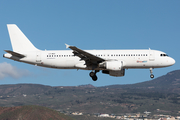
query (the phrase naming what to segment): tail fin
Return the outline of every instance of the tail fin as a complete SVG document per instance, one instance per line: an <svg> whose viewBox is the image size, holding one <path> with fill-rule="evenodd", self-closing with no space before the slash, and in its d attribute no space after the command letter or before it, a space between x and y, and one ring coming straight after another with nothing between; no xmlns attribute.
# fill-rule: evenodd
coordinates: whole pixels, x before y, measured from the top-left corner
<svg viewBox="0 0 180 120"><path fill-rule="evenodd" d="M31 51L39 51L29 40L18 27L14 24L7 24L7 26L11 42L12 47L14 52L18 52Z"/></svg>

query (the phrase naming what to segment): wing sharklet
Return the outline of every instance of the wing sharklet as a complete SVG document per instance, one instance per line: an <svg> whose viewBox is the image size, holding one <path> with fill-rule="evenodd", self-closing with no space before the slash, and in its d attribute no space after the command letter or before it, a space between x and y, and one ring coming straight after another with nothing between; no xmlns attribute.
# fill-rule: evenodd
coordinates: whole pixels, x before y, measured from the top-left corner
<svg viewBox="0 0 180 120"><path fill-rule="evenodd" d="M70 45L66 44L64 45L66 45L66 49L70 47Z"/></svg>

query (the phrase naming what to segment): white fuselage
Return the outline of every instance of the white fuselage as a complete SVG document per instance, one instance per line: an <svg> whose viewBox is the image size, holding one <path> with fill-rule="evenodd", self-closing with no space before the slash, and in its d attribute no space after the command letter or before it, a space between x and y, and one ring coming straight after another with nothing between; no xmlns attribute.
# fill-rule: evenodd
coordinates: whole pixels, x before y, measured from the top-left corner
<svg viewBox="0 0 180 120"><path fill-rule="evenodd" d="M71 46L65 43L66 47L66 48L70 48L72 50L56 50L48 51L46 50L44 51L37 49L23 33L15 24L8 24L7 26L10 38L13 51L9 50L5 50L7 53L3 55L6 58L12 59L16 61L22 62L39 66L51 68L64 69L77 69L92 70L89 75L95 82L97 79L96 73L102 70L102 73L111 75L112 76L124 76L125 74L125 69L136 68L149 68L150 70L151 76L149 77L154 78L154 76L152 73L152 69L154 68L158 68L165 67L173 65L175 62L174 58L168 57L164 52L148 49L150 50L82 50L78 48L75 46Z"/></svg>
<svg viewBox="0 0 180 120"><path fill-rule="evenodd" d="M172 58L168 56L163 52L155 50L85 50L85 51L94 55L102 58L108 61L112 61L116 60L123 61L123 67L124 69L135 68L158 68L170 66L174 64L175 60ZM85 65L85 61L76 56L75 57L71 50L56 50L52 51L34 51L22 53L22 54L26 54L27 56L21 59L16 60L18 61L36 65L39 66L52 68L63 69L81 69L92 70L92 68ZM9 53L5 53L5 57L8 56ZM101 68L95 68L101 70L103 69ZM12 59L14 58L10 57L8 58Z"/></svg>

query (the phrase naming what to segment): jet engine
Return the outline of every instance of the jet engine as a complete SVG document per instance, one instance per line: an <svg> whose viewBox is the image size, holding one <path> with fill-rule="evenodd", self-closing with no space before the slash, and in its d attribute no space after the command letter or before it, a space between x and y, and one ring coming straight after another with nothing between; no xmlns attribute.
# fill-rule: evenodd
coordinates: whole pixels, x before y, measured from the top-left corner
<svg viewBox="0 0 180 120"><path fill-rule="evenodd" d="M121 70L123 65L123 61L104 61L106 62L99 63L99 68L101 68L112 71L120 71Z"/></svg>
<svg viewBox="0 0 180 120"><path fill-rule="evenodd" d="M111 76L124 76L125 74L125 69L123 69L123 61L107 61L103 62L99 64L99 68L102 68L106 70L102 70L102 73L107 74L109 74Z"/></svg>

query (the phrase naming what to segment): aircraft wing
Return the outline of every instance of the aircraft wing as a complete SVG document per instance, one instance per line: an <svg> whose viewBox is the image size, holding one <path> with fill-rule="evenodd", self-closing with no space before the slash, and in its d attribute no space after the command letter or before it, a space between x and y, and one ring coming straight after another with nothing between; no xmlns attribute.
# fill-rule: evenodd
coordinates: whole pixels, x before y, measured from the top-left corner
<svg viewBox="0 0 180 120"><path fill-rule="evenodd" d="M97 64L102 62L106 60L105 59L98 57L92 54L78 48L74 46L72 46L65 44L67 49L68 48L69 48L73 50L73 54L76 56L80 57L82 59L80 60L85 60L86 62L86 64Z"/></svg>

